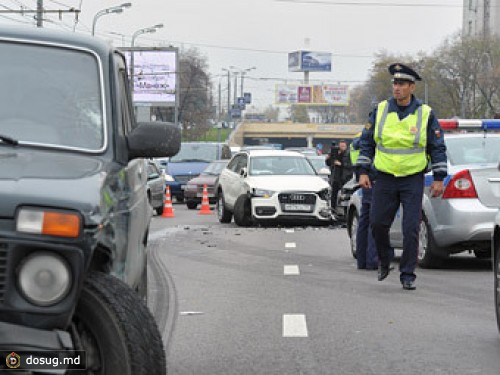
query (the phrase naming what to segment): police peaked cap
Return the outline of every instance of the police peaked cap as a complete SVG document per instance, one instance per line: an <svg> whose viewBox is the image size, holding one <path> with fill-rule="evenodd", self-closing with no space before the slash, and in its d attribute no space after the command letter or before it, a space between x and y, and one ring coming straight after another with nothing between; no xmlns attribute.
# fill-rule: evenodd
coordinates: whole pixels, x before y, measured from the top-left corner
<svg viewBox="0 0 500 375"><path fill-rule="evenodd" d="M388 66L389 73L393 76L392 80L404 80L412 82L418 81L422 80L418 73L411 68L403 64L399 63L395 63Z"/></svg>

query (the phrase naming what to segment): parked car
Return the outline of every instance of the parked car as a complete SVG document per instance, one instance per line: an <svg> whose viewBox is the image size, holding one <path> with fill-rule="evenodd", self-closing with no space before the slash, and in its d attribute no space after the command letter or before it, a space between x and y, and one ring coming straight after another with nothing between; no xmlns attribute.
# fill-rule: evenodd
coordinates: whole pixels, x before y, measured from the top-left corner
<svg viewBox="0 0 500 375"><path fill-rule="evenodd" d="M183 142L178 154L170 158L166 166L165 171L166 184L170 189L171 196L175 197L178 202L184 202L184 190L188 181L197 176L206 168L209 163L215 160L231 159L231 151L229 146L225 143L209 142Z"/></svg>
<svg viewBox="0 0 500 375"><path fill-rule="evenodd" d="M494 227L492 237L492 257L493 263L494 285L494 298L495 310L497 321L497 326L500 333L500 208L495 216ZM500 172L500 161L498 165L498 169Z"/></svg>
<svg viewBox="0 0 500 375"><path fill-rule="evenodd" d="M144 302L147 295L147 239L152 210L147 200L145 158L174 155L180 145L180 132L176 127L158 123L135 123L125 57L109 44L84 35L53 30L1 26L0 31L1 86L0 147L1 172L0 189L0 254L2 261L0 291L0 347L2 351L57 352L81 350L86 353L86 373L109 375L143 373L146 367L150 373L166 374L165 352L155 320Z"/></svg>
<svg viewBox="0 0 500 375"><path fill-rule="evenodd" d="M265 222L287 220L327 223L331 221L330 198L331 187L316 172L304 155L294 152L279 150L251 150L236 154L228 165L221 173L216 187L217 197L217 209L219 221L223 223L231 222L233 215L236 224L240 226L247 226L255 222Z"/></svg>
<svg viewBox="0 0 500 375"><path fill-rule="evenodd" d="M318 154L316 148L304 147L288 147L284 149L288 151L295 151L303 154L306 156L317 156ZM324 162L323 165L325 165Z"/></svg>
<svg viewBox="0 0 500 375"><path fill-rule="evenodd" d="M329 183L331 173L330 169L325 163L325 159L326 155L306 155L308 159L320 177L322 177L325 181Z"/></svg>
<svg viewBox="0 0 500 375"><path fill-rule="evenodd" d="M214 189L216 181L222 171L228 165L229 159L219 160L211 162L199 176L188 181L185 187L184 195L188 209L196 209L198 204L200 204L202 200L203 191L205 184L207 187L207 193L210 204L215 204L216 200Z"/></svg>
<svg viewBox="0 0 500 375"><path fill-rule="evenodd" d="M494 300L496 316L497 320L497 326L500 333L500 209L495 217L494 228L492 238L492 251L494 282ZM500 164L499 167L500 170Z"/></svg>
<svg viewBox="0 0 500 375"><path fill-rule="evenodd" d="M422 220L420 230L420 246L418 256L418 264L422 267L437 267L451 254L467 251L473 251L477 258L489 258L491 254L491 236L495 215L500 204L500 173L497 168L500 145L500 134L469 132L469 133L445 134L448 160L448 176L445 180L445 190L441 197L431 199L429 189L433 180L431 172L426 175L423 202ZM355 256L355 235L361 202L361 190L357 190L350 198L348 211L347 228L351 241L351 249ZM392 246L397 249L402 247L401 215L399 211L391 227L390 236ZM500 119L495 122L483 122L487 124L497 124L500 128Z"/></svg>
<svg viewBox="0 0 500 375"><path fill-rule="evenodd" d="M151 159L147 161L147 195L149 203L158 215L162 215L164 206L165 189L165 183L164 172L160 169L158 165L155 161Z"/></svg>

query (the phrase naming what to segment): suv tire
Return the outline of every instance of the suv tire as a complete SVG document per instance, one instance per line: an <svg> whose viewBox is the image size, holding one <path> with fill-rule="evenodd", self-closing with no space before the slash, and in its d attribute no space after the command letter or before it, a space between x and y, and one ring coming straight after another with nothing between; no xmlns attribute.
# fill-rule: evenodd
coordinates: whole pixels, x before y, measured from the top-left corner
<svg viewBox="0 0 500 375"><path fill-rule="evenodd" d="M230 223L232 219L233 214L227 208L225 202L224 195L221 190L218 196L216 206L217 213L219 222L222 223Z"/></svg>
<svg viewBox="0 0 500 375"><path fill-rule="evenodd" d="M242 195L237 198L235 203L234 210L234 219L235 223L239 226L246 227L250 226L252 224L251 211L251 201L247 195Z"/></svg>
<svg viewBox="0 0 500 375"><path fill-rule="evenodd" d="M110 275L97 272L91 272L87 275L73 319L73 325L78 337L74 337L74 341L81 344L80 350L85 350L87 355L87 373L93 374L110 375L114 374L127 375L153 374L160 375L166 374L166 361L162 340L154 319L150 312L138 295L120 280Z"/></svg>

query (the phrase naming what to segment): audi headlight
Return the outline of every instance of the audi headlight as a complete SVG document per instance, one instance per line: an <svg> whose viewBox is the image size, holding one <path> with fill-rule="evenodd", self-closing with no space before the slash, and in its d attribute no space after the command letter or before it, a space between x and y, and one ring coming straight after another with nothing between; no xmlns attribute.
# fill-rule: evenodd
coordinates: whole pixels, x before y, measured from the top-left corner
<svg viewBox="0 0 500 375"><path fill-rule="evenodd" d="M81 228L81 219L78 214L71 212L56 211L34 208L28 208L26 207L19 210L16 221L16 229L18 232L38 234L65 237L75 238L79 236Z"/></svg>
<svg viewBox="0 0 500 375"><path fill-rule="evenodd" d="M66 296L70 289L71 285L71 271L66 261L61 257L53 253L47 252L36 252L29 255L22 261L18 271L18 284L21 292L27 300L36 305L41 306L47 306L55 304L62 300Z"/></svg>
<svg viewBox="0 0 500 375"><path fill-rule="evenodd" d="M269 198L273 196L276 192L271 190L254 188L252 191L252 195L255 197Z"/></svg>
<svg viewBox="0 0 500 375"><path fill-rule="evenodd" d="M317 193L317 194L320 198L321 199L326 201L329 202L331 197L331 189L329 188L325 188Z"/></svg>

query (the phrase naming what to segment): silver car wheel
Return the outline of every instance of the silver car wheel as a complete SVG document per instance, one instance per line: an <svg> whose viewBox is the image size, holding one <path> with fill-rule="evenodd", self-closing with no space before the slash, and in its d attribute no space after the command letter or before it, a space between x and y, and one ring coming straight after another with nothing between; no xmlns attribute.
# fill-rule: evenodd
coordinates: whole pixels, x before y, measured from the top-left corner
<svg viewBox="0 0 500 375"><path fill-rule="evenodd" d="M429 241L428 240L428 236L427 227L424 220L422 220L420 224L419 239L418 256L418 260L421 261L425 258Z"/></svg>

